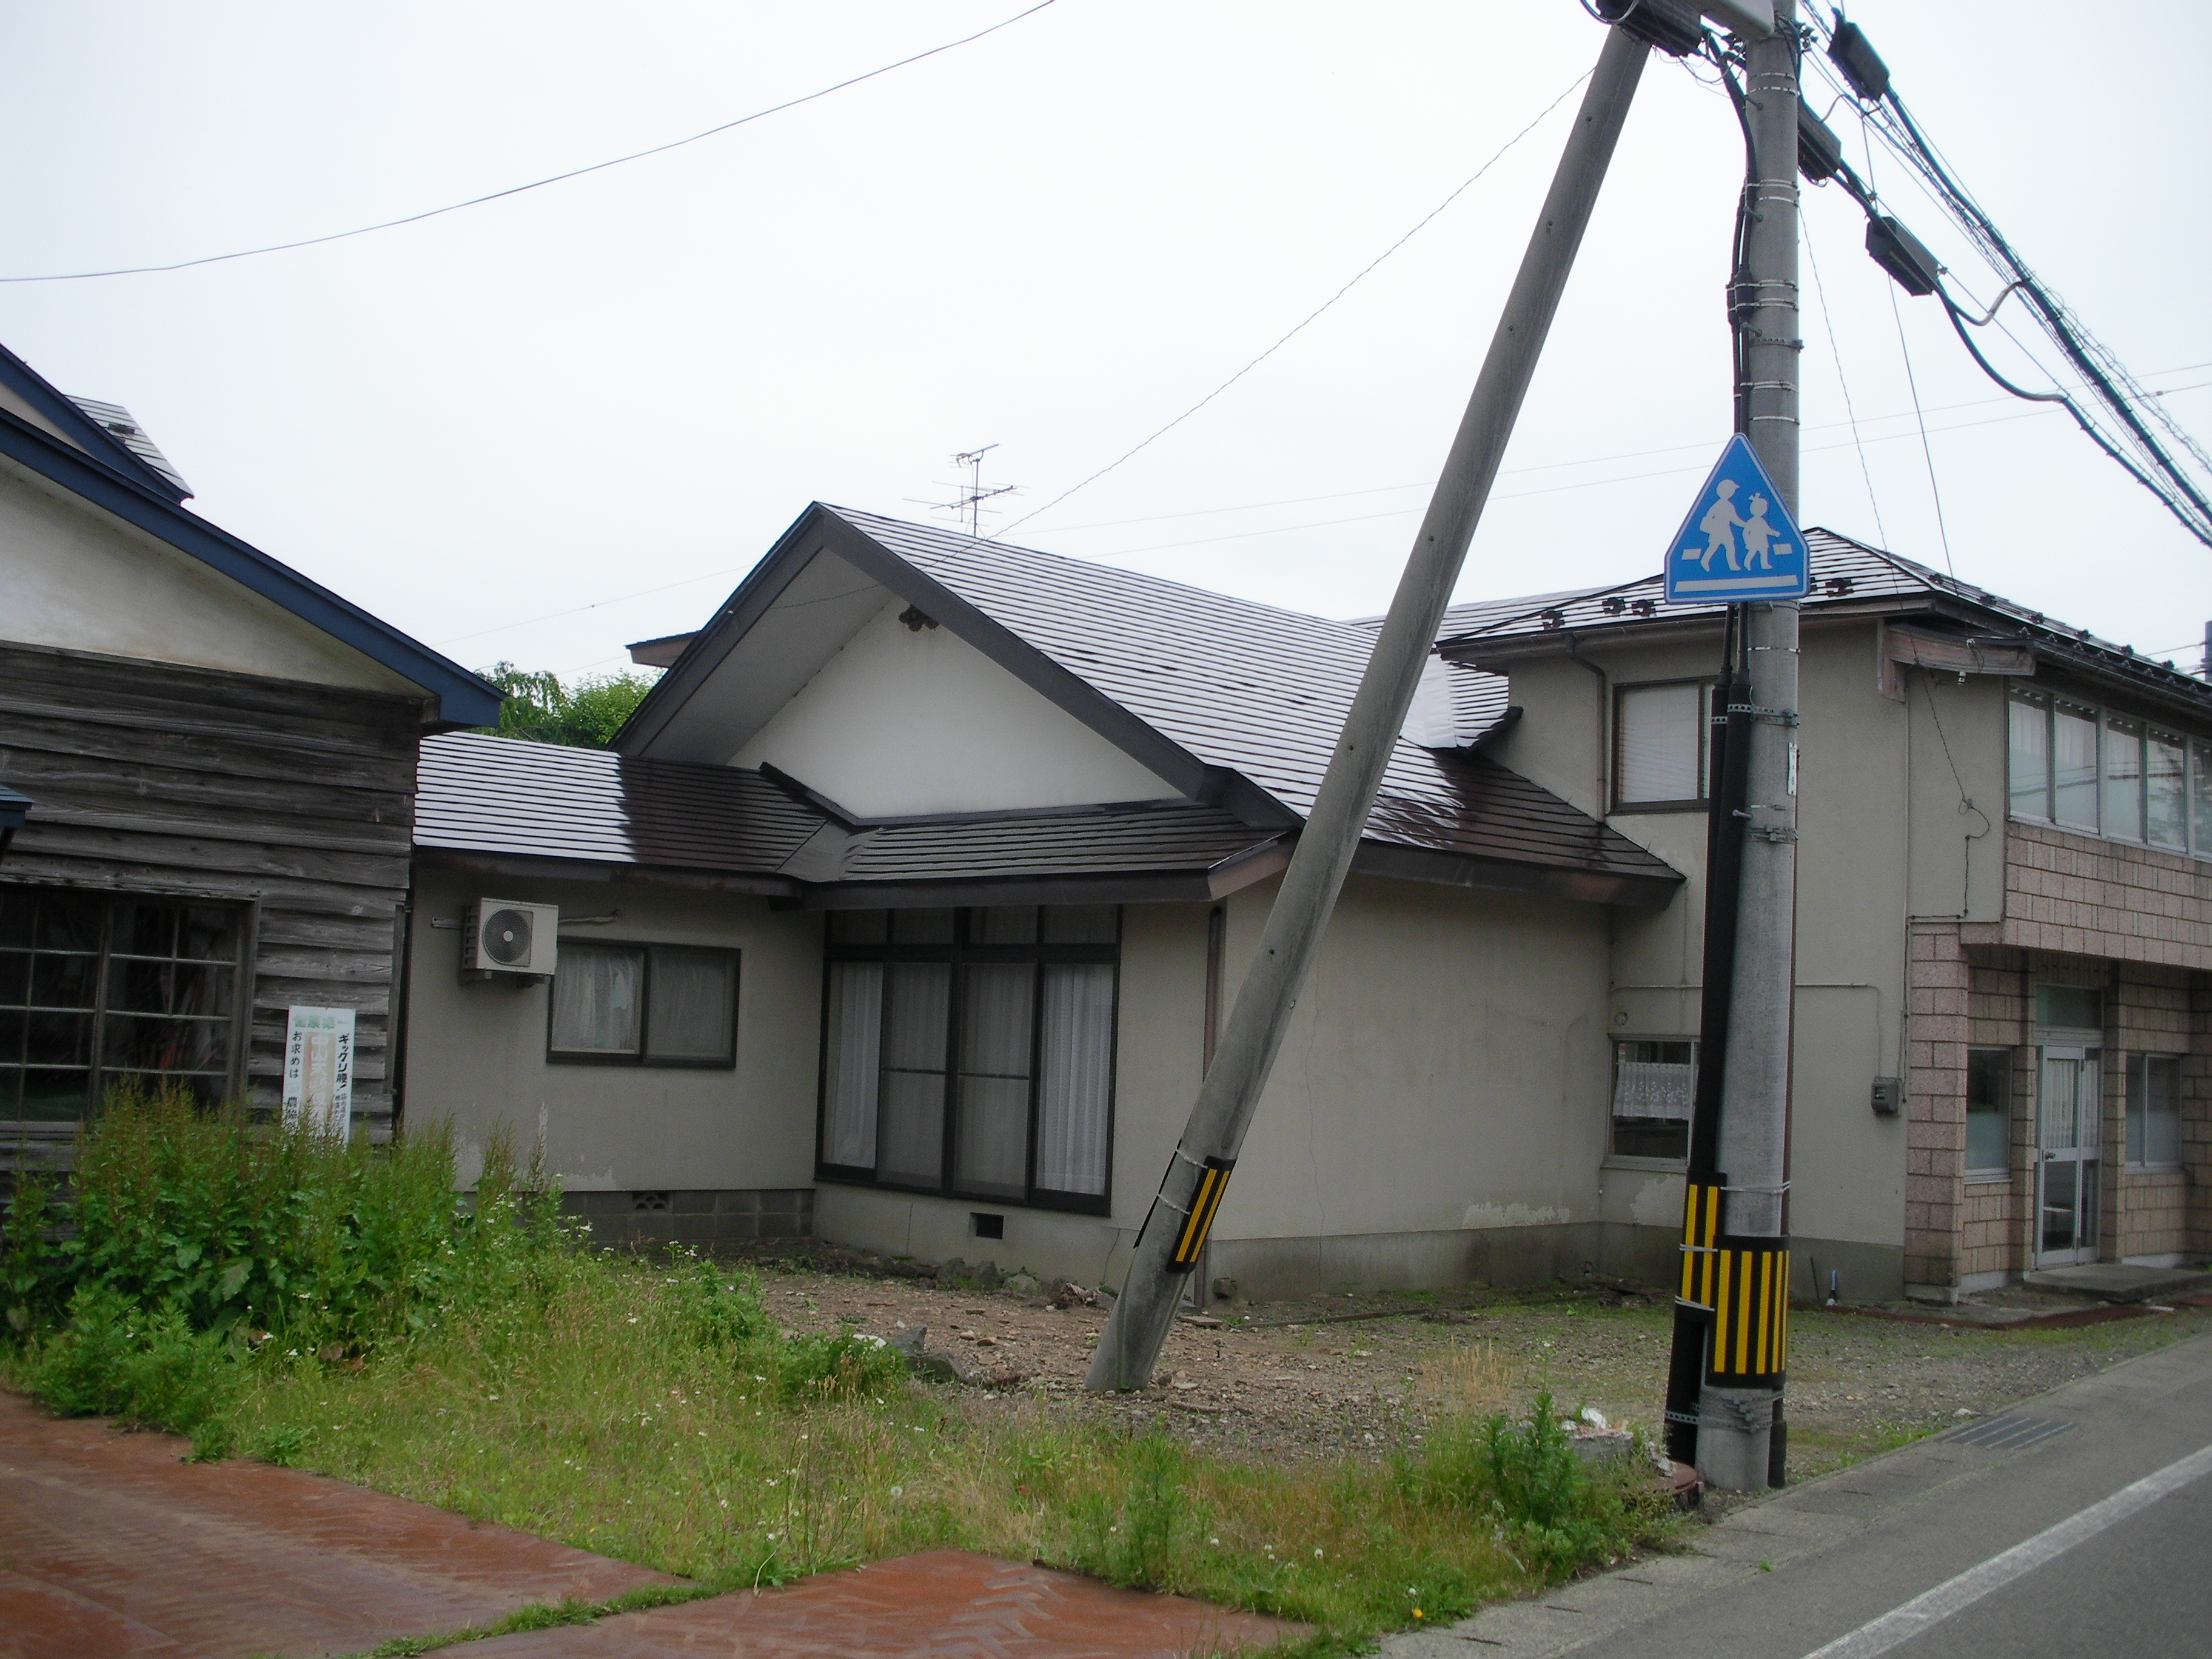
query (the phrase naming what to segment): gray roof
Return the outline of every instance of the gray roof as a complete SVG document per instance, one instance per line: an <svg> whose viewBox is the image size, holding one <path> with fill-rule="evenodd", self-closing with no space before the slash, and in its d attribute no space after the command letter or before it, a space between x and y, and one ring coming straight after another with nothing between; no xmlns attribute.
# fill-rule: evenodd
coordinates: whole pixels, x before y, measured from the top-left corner
<svg viewBox="0 0 2212 1659"><path fill-rule="evenodd" d="M746 890L844 906L889 902L928 889L1024 885L1060 894L1073 882L1107 883L1099 897L1214 897L1224 877L1281 843L1281 831L1251 828L1219 808L1180 805L874 821L837 815L758 771L708 764L635 759L605 751L454 732L425 738L421 748L414 836L416 848L465 861L521 858L540 866L611 865L726 879Z"/></svg>
<svg viewBox="0 0 2212 1659"><path fill-rule="evenodd" d="M2026 606L1896 554L1814 526L1805 532L1814 592L1803 603L1808 613L1846 611L1886 601L1943 612L1983 637L2017 638L2046 658L2075 670L2166 697L2196 703L2212 714L2212 688L2201 679ZM1607 629L1630 629L1656 619L1671 621L1722 614L1723 605L1663 603L1663 578L1656 573L1624 584L1452 605L1439 635L1440 650L1480 656L1483 642L1571 629L1587 638L1601 638Z"/></svg>
<svg viewBox="0 0 2212 1659"><path fill-rule="evenodd" d="M70 402L106 431L113 435L133 455L188 495L192 493L188 484L128 410L119 404L69 393Z"/></svg>
<svg viewBox="0 0 2212 1659"><path fill-rule="evenodd" d="M1302 818L1310 807L1376 637L1370 627L1295 612L1130 571L842 508L822 507L936 582L1200 761L1238 774ZM1366 836L1371 842L1463 858L1668 885L1680 877L1654 854L1532 784L1476 786L1501 767L1469 765L1452 751L1428 749L1398 738ZM1504 682L1492 676L1453 676L1454 704L1480 732L1504 715ZM1494 818L1508 799L1549 803L1503 834Z"/></svg>

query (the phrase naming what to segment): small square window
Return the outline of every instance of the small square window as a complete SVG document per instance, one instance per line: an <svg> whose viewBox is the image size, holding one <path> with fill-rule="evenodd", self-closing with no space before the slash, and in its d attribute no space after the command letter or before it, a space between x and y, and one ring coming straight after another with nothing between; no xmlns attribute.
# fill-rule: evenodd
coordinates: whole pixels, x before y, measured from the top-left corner
<svg viewBox="0 0 2212 1659"><path fill-rule="evenodd" d="M1621 687L1616 702L1614 801L1618 806L1646 810L1694 808L1703 803L1707 795L1709 687L1700 681Z"/></svg>
<svg viewBox="0 0 2212 1659"><path fill-rule="evenodd" d="M1615 1156L1680 1160L1686 1158L1696 1080L1696 1042L1686 1039L1629 1039L1614 1041L1614 1073L1612 1107L1612 1151Z"/></svg>

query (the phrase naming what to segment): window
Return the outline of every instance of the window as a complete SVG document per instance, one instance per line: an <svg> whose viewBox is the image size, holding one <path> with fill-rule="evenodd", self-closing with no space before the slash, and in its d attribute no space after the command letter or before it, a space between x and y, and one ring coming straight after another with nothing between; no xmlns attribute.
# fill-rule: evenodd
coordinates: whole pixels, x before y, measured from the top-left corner
<svg viewBox="0 0 2212 1659"><path fill-rule="evenodd" d="M2126 1107L2127 1163L2136 1165L2179 1167L2180 1161L2180 1055L2136 1054L2128 1056Z"/></svg>
<svg viewBox="0 0 2212 1659"><path fill-rule="evenodd" d="M1967 1058L1966 1170L1969 1176L2008 1175L2010 1171L2010 1109L2012 1054L2005 1048L1970 1048Z"/></svg>
<svg viewBox="0 0 2212 1659"><path fill-rule="evenodd" d="M830 917L819 1160L823 1177L1104 1213L1108 1201L1120 914L1115 906L1010 906L952 909L836 912Z"/></svg>
<svg viewBox="0 0 2212 1659"><path fill-rule="evenodd" d="M1649 810L1683 810L1702 806L1708 794L1710 686L1705 682L1683 682L1620 687L1616 702L1615 807Z"/></svg>
<svg viewBox="0 0 2212 1659"><path fill-rule="evenodd" d="M733 1068L739 954L737 951L672 945L576 942L562 939L554 980L549 1023L549 1059L558 1062Z"/></svg>
<svg viewBox="0 0 2212 1659"><path fill-rule="evenodd" d="M2015 688L2008 704L2010 811L2014 817L2048 819L2051 816L2050 698L2043 693Z"/></svg>
<svg viewBox="0 0 2212 1659"><path fill-rule="evenodd" d="M2096 988L2045 984L2037 986L2037 1024L2043 1032L2068 1034L2089 1047L2101 1044L2102 1021L2102 992Z"/></svg>
<svg viewBox="0 0 2212 1659"><path fill-rule="evenodd" d="M2009 808L2012 817L2057 823L2069 829L2212 857L2212 744L2194 742L2130 716L2094 708L2015 684L2008 704Z"/></svg>
<svg viewBox="0 0 2212 1659"><path fill-rule="evenodd" d="M1696 1042L1685 1039L1623 1039L1613 1042L1614 1070L1612 1110L1612 1151L1615 1156L1680 1161L1686 1158L1696 1079Z"/></svg>
<svg viewBox="0 0 2212 1659"><path fill-rule="evenodd" d="M233 907L144 896L113 896L58 889L0 885L0 1119L26 1121L75 1120L85 1115L109 1085L130 1078L180 1084L205 1100L217 1101L239 1091L244 1000L240 990L246 929L243 911Z"/></svg>

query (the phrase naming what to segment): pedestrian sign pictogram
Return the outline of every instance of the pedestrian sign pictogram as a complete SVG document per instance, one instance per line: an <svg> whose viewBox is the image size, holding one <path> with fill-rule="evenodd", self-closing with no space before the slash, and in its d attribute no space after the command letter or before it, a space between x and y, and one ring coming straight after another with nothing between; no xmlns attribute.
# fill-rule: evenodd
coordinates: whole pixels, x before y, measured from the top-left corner
<svg viewBox="0 0 2212 1659"><path fill-rule="evenodd" d="M1805 544L1779 493L1742 434L1731 437L1666 555L1664 598L1673 603L1728 603L1801 597L1810 589Z"/></svg>

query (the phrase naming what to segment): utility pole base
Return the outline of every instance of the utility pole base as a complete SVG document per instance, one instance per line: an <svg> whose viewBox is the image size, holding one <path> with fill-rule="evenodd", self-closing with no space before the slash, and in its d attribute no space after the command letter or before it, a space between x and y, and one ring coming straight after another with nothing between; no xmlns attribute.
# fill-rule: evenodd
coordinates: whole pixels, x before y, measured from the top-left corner
<svg viewBox="0 0 2212 1659"><path fill-rule="evenodd" d="M1759 1389L1721 1389L1707 1388L1699 1395L1696 1468L1708 1486L1721 1490L1756 1493L1768 1488L1771 1464L1771 1441L1778 1396L1771 1391Z"/></svg>

